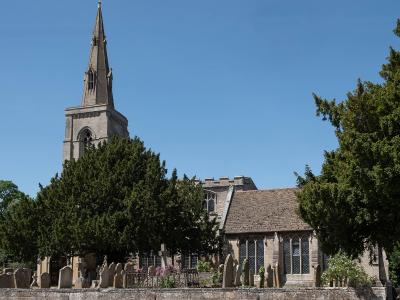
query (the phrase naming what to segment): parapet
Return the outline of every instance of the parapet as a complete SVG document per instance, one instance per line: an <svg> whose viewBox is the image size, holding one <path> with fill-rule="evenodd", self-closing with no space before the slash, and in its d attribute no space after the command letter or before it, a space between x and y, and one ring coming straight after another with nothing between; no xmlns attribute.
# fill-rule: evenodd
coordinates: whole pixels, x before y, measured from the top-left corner
<svg viewBox="0 0 400 300"><path fill-rule="evenodd" d="M252 177L240 176L236 176L232 179L229 178L229 177L223 176L218 179L210 178L206 178L202 181L198 182L202 184L204 188L210 188L225 187L234 186L236 189L241 190L257 190L256 186L251 178Z"/></svg>

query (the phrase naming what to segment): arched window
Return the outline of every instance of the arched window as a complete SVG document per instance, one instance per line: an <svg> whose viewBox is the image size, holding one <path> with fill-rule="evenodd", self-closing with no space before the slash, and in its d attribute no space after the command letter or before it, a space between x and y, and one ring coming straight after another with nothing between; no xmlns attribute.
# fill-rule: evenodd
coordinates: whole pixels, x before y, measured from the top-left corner
<svg viewBox="0 0 400 300"><path fill-rule="evenodd" d="M298 236L288 237L284 238L283 244L284 260L284 269L286 274L309 274L310 270L309 251L309 236L305 235L300 237Z"/></svg>
<svg viewBox="0 0 400 300"><path fill-rule="evenodd" d="M88 90L93 90L95 85L95 75L93 71L94 70L89 70L88 75Z"/></svg>
<svg viewBox="0 0 400 300"><path fill-rule="evenodd" d="M81 132L79 136L80 148L80 158L84 154L86 150L93 146L93 136L91 131L87 128Z"/></svg>
<svg viewBox="0 0 400 300"><path fill-rule="evenodd" d="M205 196L203 204L203 208L209 212L207 213L213 213L215 210L215 206L217 202L217 194L211 191L205 191Z"/></svg>

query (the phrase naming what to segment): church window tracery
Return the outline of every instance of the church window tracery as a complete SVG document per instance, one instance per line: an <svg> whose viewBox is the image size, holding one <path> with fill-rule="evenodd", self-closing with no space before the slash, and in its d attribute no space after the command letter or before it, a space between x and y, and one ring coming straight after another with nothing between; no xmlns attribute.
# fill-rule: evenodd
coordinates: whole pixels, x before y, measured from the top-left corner
<svg viewBox="0 0 400 300"><path fill-rule="evenodd" d="M285 238L283 242L284 262L284 268L285 274L310 274L309 243L309 237L306 235L300 237L298 236L289 237Z"/></svg>
<svg viewBox="0 0 400 300"><path fill-rule="evenodd" d="M91 148L93 145L93 135L91 131L87 128L80 133L80 158L85 153L87 149Z"/></svg>
<svg viewBox="0 0 400 300"><path fill-rule="evenodd" d="M203 203L203 207L208 213L212 213L215 212L215 206L217 202L217 194L213 192L209 191L205 191L205 197Z"/></svg>
<svg viewBox="0 0 400 300"><path fill-rule="evenodd" d="M257 274L261 266L264 266L264 239L252 239L250 240L241 240L239 246L239 256L240 266L242 266L244 259L247 258L249 263L249 268L256 274Z"/></svg>

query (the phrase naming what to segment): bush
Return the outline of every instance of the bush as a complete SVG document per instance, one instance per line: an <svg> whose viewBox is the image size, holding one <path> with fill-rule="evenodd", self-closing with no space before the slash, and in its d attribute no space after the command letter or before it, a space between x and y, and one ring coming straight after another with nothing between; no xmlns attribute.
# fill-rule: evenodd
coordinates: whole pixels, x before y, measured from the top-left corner
<svg viewBox="0 0 400 300"><path fill-rule="evenodd" d="M265 269L264 267L260 267L258 271L258 275L260 276L260 288L264 288L265 273Z"/></svg>
<svg viewBox="0 0 400 300"><path fill-rule="evenodd" d="M213 286L221 286L223 279L223 275L222 273L218 271L214 271L212 275L212 278Z"/></svg>
<svg viewBox="0 0 400 300"><path fill-rule="evenodd" d="M322 275L321 280L324 285L328 285L332 282L336 282L340 285L347 285L351 287L362 287L371 286L374 280L366 274L362 267L343 253L340 252L329 259L328 262L329 267Z"/></svg>
<svg viewBox="0 0 400 300"><path fill-rule="evenodd" d="M211 266L210 262L199 260L197 264L197 271L200 272L210 272L211 270Z"/></svg>

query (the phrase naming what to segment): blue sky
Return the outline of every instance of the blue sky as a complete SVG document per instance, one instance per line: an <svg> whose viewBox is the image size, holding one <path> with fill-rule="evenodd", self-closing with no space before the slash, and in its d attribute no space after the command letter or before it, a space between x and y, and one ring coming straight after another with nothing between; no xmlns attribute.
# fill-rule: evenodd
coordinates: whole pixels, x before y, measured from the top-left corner
<svg viewBox="0 0 400 300"><path fill-rule="evenodd" d="M260 189L295 186L294 171L302 171L307 163L318 173L323 159L323 151L336 148L336 140L330 125L316 118L312 92L328 98L344 99L347 92L354 89L357 78L380 82L378 72L388 53L389 45L399 48L399 42L392 33L400 8L400 1L352 0L321 1L267 0L104 0L103 8L110 62L114 72L114 96L117 109L129 119L130 134L141 136L147 146L160 153L170 170L176 166L180 174L196 175L200 178L243 175L251 176ZM0 85L1 89L0 104L0 178L14 181L24 192L35 195L40 182L45 185L61 168L65 107L80 105L83 75L87 64L92 30L96 12L96 1L15 0L0 2Z"/></svg>

